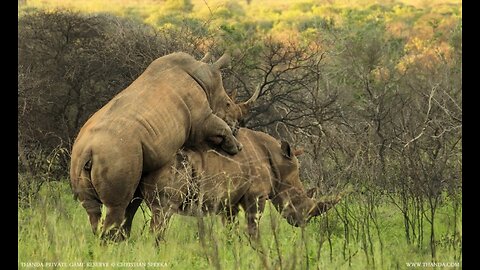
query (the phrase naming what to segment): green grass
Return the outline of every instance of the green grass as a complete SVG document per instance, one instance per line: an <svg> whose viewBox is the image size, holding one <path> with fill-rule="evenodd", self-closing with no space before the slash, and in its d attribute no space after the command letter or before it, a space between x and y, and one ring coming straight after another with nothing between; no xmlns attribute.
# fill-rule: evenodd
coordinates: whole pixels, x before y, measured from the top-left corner
<svg viewBox="0 0 480 270"><path fill-rule="evenodd" d="M405 269L408 262L431 262L427 229L424 243L420 248L406 243L403 230L403 220L400 212L388 203L379 206L376 219L379 225L380 237L369 219L362 221L361 204L354 201L355 197L344 201L326 215L313 220L304 230L292 227L268 204L260 223L261 241L257 244L251 244L246 235L246 225L240 212L240 226L226 229L218 216L209 216L202 219L177 215L173 217L167 232L165 243L157 247L153 237L149 232L149 213L140 209L135 217L132 234L128 241L114 244L104 245L92 234L86 213L79 203L73 200L69 185L64 182L53 182L43 185L37 197L31 198L30 207L18 209L18 264L20 269L43 264L44 268L56 268L51 263L59 263L57 269L70 268L74 264L83 264L86 269L214 269L219 265L221 269L374 269ZM439 208L436 230L438 240L451 231L451 223L450 206ZM449 246L437 245L437 262L455 262L461 264L461 260L457 259L460 251ZM347 243L344 223L340 218L348 205L354 214L350 221L350 230ZM203 221L205 234L199 234L199 225ZM97 267L86 267L92 263L97 263ZM370 241L365 241L368 235L372 237ZM383 244L383 250L380 244L380 238Z"/></svg>

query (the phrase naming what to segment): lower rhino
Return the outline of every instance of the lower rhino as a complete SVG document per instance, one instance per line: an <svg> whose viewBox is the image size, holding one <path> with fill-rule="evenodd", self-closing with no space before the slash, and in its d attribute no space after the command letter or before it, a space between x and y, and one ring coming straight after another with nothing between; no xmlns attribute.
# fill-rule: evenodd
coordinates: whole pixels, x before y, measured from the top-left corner
<svg viewBox="0 0 480 270"><path fill-rule="evenodd" d="M249 235L255 238L258 236L258 223L265 206L266 200L271 200L277 211L293 226L303 226L313 217L325 212L339 201L339 197L327 202L316 201L308 196L299 178L299 164L294 152L286 142L279 142L274 138L264 133L241 128L236 137L244 146L243 150L234 156L228 156L215 150L205 147L194 150L182 150L172 162L170 167L154 172L144 177L140 185L141 197L146 200L148 206L152 212L151 228L157 235L157 240L161 240L170 218L175 213L184 215L197 216L207 213L223 214L229 220L233 220L241 207L245 210Z"/></svg>

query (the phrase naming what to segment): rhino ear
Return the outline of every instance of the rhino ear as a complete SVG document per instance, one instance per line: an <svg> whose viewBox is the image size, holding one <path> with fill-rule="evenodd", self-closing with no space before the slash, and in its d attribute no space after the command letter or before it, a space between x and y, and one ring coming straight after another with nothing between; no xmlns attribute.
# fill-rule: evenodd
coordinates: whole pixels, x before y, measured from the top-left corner
<svg viewBox="0 0 480 270"><path fill-rule="evenodd" d="M295 149L293 152L293 153L295 156L299 156L303 154L304 153L304 149L302 148L298 148L300 149Z"/></svg>
<svg viewBox="0 0 480 270"><path fill-rule="evenodd" d="M288 142L282 140L281 143L281 145L282 155L288 158L289 159L293 158L292 157L292 151L290 146Z"/></svg>

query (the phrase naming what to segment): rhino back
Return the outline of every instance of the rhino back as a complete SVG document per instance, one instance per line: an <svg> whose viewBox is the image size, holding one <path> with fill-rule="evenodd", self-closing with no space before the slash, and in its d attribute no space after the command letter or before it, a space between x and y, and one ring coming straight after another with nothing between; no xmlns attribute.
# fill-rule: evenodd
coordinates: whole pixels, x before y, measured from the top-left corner
<svg viewBox="0 0 480 270"><path fill-rule="evenodd" d="M173 67L178 67L197 81L202 87L207 94L210 105L211 105L226 95L223 85L221 74L221 71L204 62L198 61L188 54L181 52L176 52L159 58L151 63L142 75L145 76L155 76L157 74Z"/></svg>
<svg viewBox="0 0 480 270"><path fill-rule="evenodd" d="M77 138L80 141L82 137L91 138L100 134L108 134L112 137L122 137L132 142L139 142L142 146L144 161L144 169L149 170L159 167L166 163L177 150L183 145L190 135L192 124L201 121L210 113L205 94L195 81L187 74L177 67L162 71L155 76L141 76L126 89L116 96L90 118L81 130Z"/></svg>
<svg viewBox="0 0 480 270"><path fill-rule="evenodd" d="M232 204L236 204L247 191L264 194L269 194L272 174L267 155L265 151L264 143L276 143L273 137L262 138L264 133L254 131L243 128L237 133L237 138L244 146L243 150L234 156L227 154L220 150L215 150L206 148L186 151L190 165L195 173L194 180L198 186L198 190L201 192L206 204L215 209L220 207L215 207L216 203L223 202L227 199Z"/></svg>

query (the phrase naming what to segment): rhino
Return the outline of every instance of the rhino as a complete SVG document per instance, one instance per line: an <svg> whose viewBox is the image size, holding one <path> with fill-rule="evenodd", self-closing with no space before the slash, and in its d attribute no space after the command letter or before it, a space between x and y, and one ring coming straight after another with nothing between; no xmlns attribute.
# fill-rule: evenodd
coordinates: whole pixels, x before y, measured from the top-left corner
<svg viewBox="0 0 480 270"><path fill-rule="evenodd" d="M298 150L293 150L287 142L278 140L265 133L244 128L240 128L236 137L244 146L243 150L234 156L230 156L222 151L205 146L200 146L195 149L180 150L170 165L149 174L143 178L139 187L141 192L140 197L145 200L152 213L151 229L157 236L157 243L163 240L163 235L172 214L178 214L194 216L201 216L207 213L220 214L228 221L233 221L238 213L241 206L245 210L249 235L253 238L258 238L258 223L265 206L266 201L270 199L276 209L288 223L294 226L304 226L313 217L325 212L333 206L341 199L337 196L334 200L320 202L308 197L312 190L306 191L300 181L299 174Z"/></svg>
<svg viewBox="0 0 480 270"><path fill-rule="evenodd" d="M88 119L79 132L72 147L70 170L71 187L75 198L79 200L87 212L93 232L97 234L102 205L106 206L106 215L101 234L103 239L123 240L126 233L118 233L128 228L128 222L138 208L139 203L130 204L142 176L147 173L161 169L171 161L180 148L193 146L208 140L215 142L227 153L236 154L241 150L242 146L233 135L232 129L258 96L258 91L246 102L235 104L226 93L222 81L220 69L230 62L230 57L227 52L215 62L211 64L206 63L206 57L200 61L195 60L191 55L179 52L161 57L152 62L140 76Z"/></svg>

